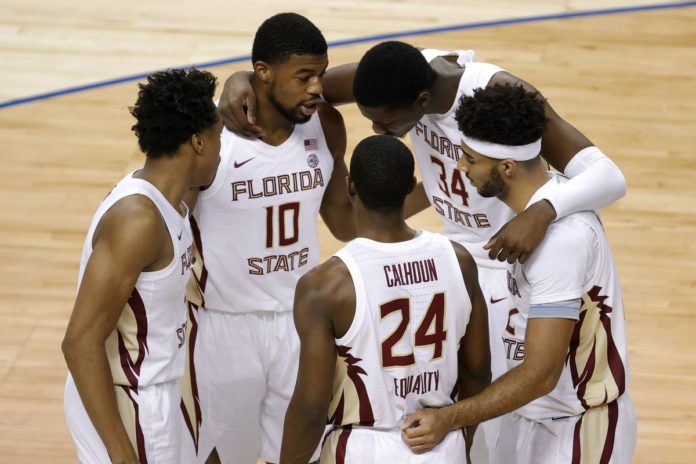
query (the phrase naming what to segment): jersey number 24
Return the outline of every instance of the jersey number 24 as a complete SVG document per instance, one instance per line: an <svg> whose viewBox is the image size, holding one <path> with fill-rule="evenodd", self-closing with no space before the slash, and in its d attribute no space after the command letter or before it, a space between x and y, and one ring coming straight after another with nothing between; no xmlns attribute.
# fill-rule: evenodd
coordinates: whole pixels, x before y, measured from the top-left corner
<svg viewBox="0 0 696 464"><path fill-rule="evenodd" d="M401 321L393 333L382 342L381 350L383 367L409 366L415 363L414 353L402 354L393 354L393 347L403 339L411 318L411 302L409 298L400 298L380 305L381 320L397 312L401 314ZM443 352L443 345L447 337L447 332L444 328L445 308L445 293L435 293L425 314L415 333L413 346L433 346L433 359L441 357Z"/></svg>

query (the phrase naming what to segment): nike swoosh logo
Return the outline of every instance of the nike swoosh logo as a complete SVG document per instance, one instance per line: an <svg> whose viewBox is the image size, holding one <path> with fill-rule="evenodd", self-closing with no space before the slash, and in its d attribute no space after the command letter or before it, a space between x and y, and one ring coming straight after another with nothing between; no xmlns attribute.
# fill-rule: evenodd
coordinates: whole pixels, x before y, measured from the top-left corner
<svg viewBox="0 0 696 464"><path fill-rule="evenodd" d="M183 233L183 229L178 235L178 240L182 240L181 239Z"/></svg>
<svg viewBox="0 0 696 464"><path fill-rule="evenodd" d="M490 298L490 303L493 304L495 304L508 298L509 297L505 297L498 299L493 299L493 297Z"/></svg>
<svg viewBox="0 0 696 464"><path fill-rule="evenodd" d="M234 168L238 168L242 166L255 158L256 157L252 157L240 163L239 164L236 160L234 163Z"/></svg>

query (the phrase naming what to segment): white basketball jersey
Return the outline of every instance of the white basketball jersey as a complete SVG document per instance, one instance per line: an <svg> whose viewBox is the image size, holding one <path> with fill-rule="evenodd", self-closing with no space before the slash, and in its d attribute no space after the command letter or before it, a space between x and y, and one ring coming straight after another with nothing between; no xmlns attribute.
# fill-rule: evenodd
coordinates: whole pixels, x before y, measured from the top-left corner
<svg viewBox="0 0 696 464"><path fill-rule="evenodd" d="M362 238L355 239L335 255L343 261L349 270L355 287L356 305L354 318L348 332L336 341L337 359L333 385L333 396L329 411L329 422L337 426L356 425L388 429L400 426L405 415L424 407L439 407L451 404L458 376L458 348L467 326L471 311L471 304L458 261L450 241L444 236L423 231L419 236L406 242L382 243Z"/></svg>
<svg viewBox="0 0 696 464"><path fill-rule="evenodd" d="M284 311L291 310L297 281L305 273L319 263L319 248L317 220L324 192L332 174L334 162L324 136L319 116L316 112L307 123L296 125L290 137L279 146L271 146L259 140L243 138L223 129L221 145L221 161L214 181L210 187L200 193L194 213L193 231L199 260L193 269L203 296L200 301L189 292L190 300L207 308L225 312Z"/></svg>
<svg viewBox="0 0 696 464"><path fill-rule="evenodd" d="M461 144L461 135L455 119L455 113L462 95L472 96L475 88L485 88L493 75L503 69L491 64L465 61L473 58L473 53L461 52L459 64L465 66L456 97L450 109L444 114L425 115L410 132L413 149L421 174L423 184L429 200L440 216L444 225L444 233L451 239L465 246L480 266L504 268L504 263L489 259L486 251L482 248L494 233L513 217L513 213L506 204L496 198L485 198L479 195L466 176L455 166L464 153ZM443 54L423 53L430 60Z"/></svg>
<svg viewBox="0 0 696 464"><path fill-rule="evenodd" d="M78 289L92 251L93 235L103 215L119 200L130 195L144 195L154 203L166 223L174 250L174 259L162 270L141 273L114 330L106 340L106 351L113 378L115 384L133 387L142 387L175 379L181 378L184 370L184 341L186 329L186 314L185 297L186 287L191 275L190 269L193 261L193 242L186 205L182 202L182 209L187 213L183 216L172 206L156 187L144 180L135 178L131 172L115 186L97 209L84 242L79 274Z"/></svg>
<svg viewBox="0 0 696 464"><path fill-rule="evenodd" d="M517 410L519 414L532 419L548 419L580 414L589 408L610 403L625 392L629 379L629 371L622 294L612 254L600 220L595 212L582 212L569 215L551 224L544 240L525 264L508 265L508 287L515 306L509 313L507 328L503 331L502 338L510 369L518 365L524 360L524 338L531 305L554 303L581 297L582 303L561 377L553 391ZM531 199L529 205L546 195L555 193L567 179L557 174L550 174L551 180L539 189Z"/></svg>

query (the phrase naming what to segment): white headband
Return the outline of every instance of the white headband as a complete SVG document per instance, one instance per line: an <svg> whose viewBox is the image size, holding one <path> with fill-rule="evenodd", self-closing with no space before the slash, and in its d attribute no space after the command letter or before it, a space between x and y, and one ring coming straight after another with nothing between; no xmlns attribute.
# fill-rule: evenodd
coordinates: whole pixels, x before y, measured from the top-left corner
<svg viewBox="0 0 696 464"><path fill-rule="evenodd" d="M473 150L482 155L490 158L499 159L511 159L517 161L524 161L529 160L539 155L541 150L541 138L529 144L523 145L505 145L487 142L468 137L462 133L464 143Z"/></svg>

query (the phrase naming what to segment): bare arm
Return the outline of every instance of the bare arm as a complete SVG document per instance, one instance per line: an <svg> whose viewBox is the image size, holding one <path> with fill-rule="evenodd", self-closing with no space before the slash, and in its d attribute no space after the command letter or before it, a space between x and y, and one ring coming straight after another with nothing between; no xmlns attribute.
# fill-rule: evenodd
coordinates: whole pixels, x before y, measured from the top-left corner
<svg viewBox="0 0 696 464"><path fill-rule="evenodd" d="M407 195L404 206L404 212L405 218L409 218L426 209L430 206L430 203L422 182L418 182L412 192Z"/></svg>
<svg viewBox="0 0 696 464"><path fill-rule="evenodd" d="M486 303L479 285L478 274L476 264L467 250L462 246L453 242L455 248L472 306L470 318L465 335L460 343L458 380L459 388L459 399L469 398L479 393L491 383L491 366L488 321L488 313ZM467 452L471 448L477 424L466 427Z"/></svg>
<svg viewBox="0 0 696 464"><path fill-rule="evenodd" d="M489 258L512 263L517 259L523 264L543 239L549 224L555 219L577 211L597 209L607 206L625 195L626 189L625 178L619 169L611 160L601 153L587 137L558 115L546 101L545 108L549 126L543 136L541 155L558 171L566 173L572 179L564 185L557 198L551 198L538 201L507 223L495 234L484 248L489 250ZM522 80L506 72L499 72L493 76L488 85L503 84L521 85L530 91L537 91L534 87ZM566 169L572 165L573 169Z"/></svg>
<svg viewBox="0 0 696 464"><path fill-rule="evenodd" d="M328 69L322 81L323 90L322 94L326 101L333 105L338 105L348 103L354 103L355 101L353 94L353 82L358 63L351 63L341 65Z"/></svg>
<svg viewBox="0 0 696 464"><path fill-rule="evenodd" d="M238 71L229 76L225 82L218 106L224 124L227 129L241 136L251 138L258 138L264 135L263 129L256 124L256 96L250 81L253 75L252 71Z"/></svg>
<svg viewBox="0 0 696 464"><path fill-rule="evenodd" d="M450 406L436 410L422 410L413 415L420 425L408 430L406 442L414 452L422 452L432 449L441 439L449 431L485 421L512 411L548 393L555 387L561 374L575 323L574 319L548 318L533 318L528 321L525 337L525 357L522 364L514 368L494 382L479 394Z"/></svg>
<svg viewBox="0 0 696 464"><path fill-rule="evenodd" d="M117 202L102 218L94 237L92 253L86 267L62 345L64 356L86 410L113 462L138 463L138 457L128 437L117 408L113 380L107 358L105 342L114 329L140 273L149 266L158 265L172 259L171 252L166 247L168 241L162 240L168 233L161 217L150 201L140 196L132 196Z"/></svg>
<svg viewBox="0 0 696 464"><path fill-rule="evenodd" d="M285 418L280 460L280 464L308 463L312 456L320 440L325 427L328 409L331 399L336 354L334 326L331 315L340 305L340 291L337 286L345 285L345 275L337 275L326 268L338 263L329 261L303 276L298 283L293 310L295 323L301 345L299 367L295 389L287 410Z"/></svg>
<svg viewBox="0 0 696 464"><path fill-rule="evenodd" d="M319 110L322 126L329 147L334 159L333 171L326 188L320 209L321 216L334 237L342 241L348 241L356 237L356 231L352 205L348 196L346 186L346 178L349 172L344 159L346 147L346 133L343 119L338 111L326 104L321 104Z"/></svg>
<svg viewBox="0 0 696 464"><path fill-rule="evenodd" d="M254 72L248 71L238 71L229 76L225 82L219 103L219 109L225 126L231 131L245 137L254 138L262 137L264 133L262 128L256 124L256 97L250 82ZM337 66L328 70L322 80L323 96L328 103L335 105L354 102L352 90L353 80L358 63L351 63Z"/></svg>

